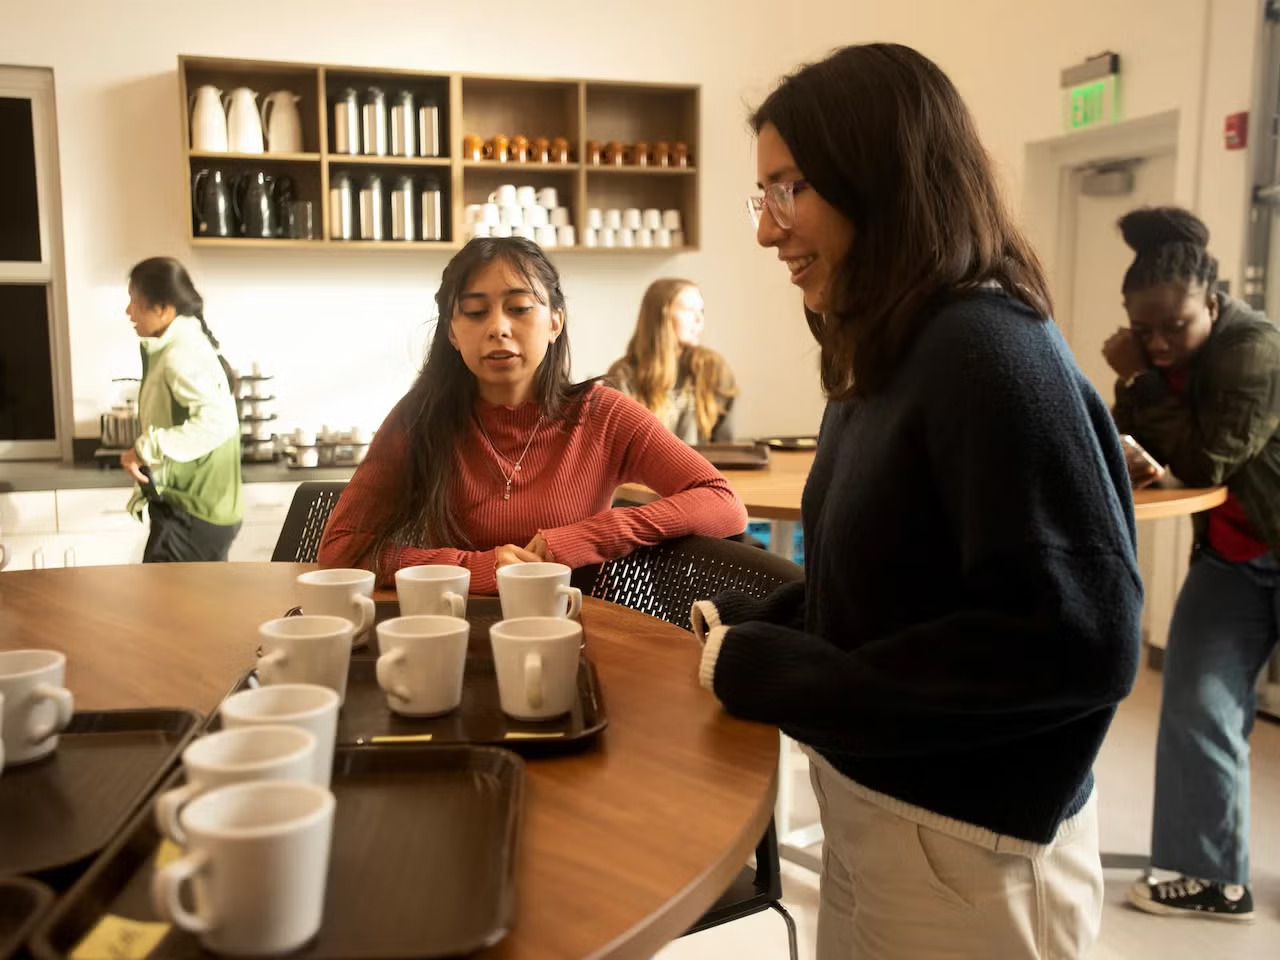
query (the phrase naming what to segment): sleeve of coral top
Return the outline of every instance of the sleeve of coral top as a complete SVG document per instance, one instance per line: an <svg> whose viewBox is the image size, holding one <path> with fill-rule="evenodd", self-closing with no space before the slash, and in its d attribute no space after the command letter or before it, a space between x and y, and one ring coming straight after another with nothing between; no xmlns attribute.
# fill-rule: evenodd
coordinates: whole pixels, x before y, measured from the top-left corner
<svg viewBox="0 0 1280 960"><path fill-rule="evenodd" d="M351 479L330 516L318 553L318 562L325 567L357 567L373 569L371 553L377 539L377 532L390 517L397 501L405 473L406 436L393 411L375 435L365 458ZM472 571L471 591L480 594L496 593L496 550L472 551L450 548L419 548L391 542L382 549L379 566L379 587L394 587L394 571L407 566L426 564L447 564L465 567Z"/></svg>
<svg viewBox="0 0 1280 960"><path fill-rule="evenodd" d="M747 518L745 508L719 471L670 432L653 414L636 402L612 390L600 390L603 395L593 406L581 428L600 435L614 476L605 479L612 484L638 482L659 493L660 499L640 507L612 508L578 522L560 527L539 530L557 561L573 567L606 561L626 554L639 547L690 534L724 538L744 531Z"/></svg>

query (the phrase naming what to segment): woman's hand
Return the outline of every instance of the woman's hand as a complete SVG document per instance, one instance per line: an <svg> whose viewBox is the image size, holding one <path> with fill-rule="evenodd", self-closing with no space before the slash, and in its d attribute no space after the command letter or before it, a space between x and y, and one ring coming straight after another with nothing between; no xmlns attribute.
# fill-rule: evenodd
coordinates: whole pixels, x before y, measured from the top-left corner
<svg viewBox="0 0 1280 960"><path fill-rule="evenodd" d="M1149 369L1148 361L1140 344L1130 329L1121 328L1104 343L1102 351L1104 357L1120 379L1127 380Z"/></svg>
<svg viewBox="0 0 1280 960"><path fill-rule="evenodd" d="M536 562L542 559L539 555L528 550L520 548L511 543L495 548L496 562L496 568L501 568L508 565L526 562Z"/></svg>
<svg viewBox="0 0 1280 960"><path fill-rule="evenodd" d="M549 546L541 535L537 534L525 548L526 551L536 555L539 560L553 562L554 556Z"/></svg>
<svg viewBox="0 0 1280 960"><path fill-rule="evenodd" d="M130 448L121 453L120 458L120 462L123 468L140 484L145 486L149 481L147 477L141 472L141 466L144 466L137 455L134 449Z"/></svg>

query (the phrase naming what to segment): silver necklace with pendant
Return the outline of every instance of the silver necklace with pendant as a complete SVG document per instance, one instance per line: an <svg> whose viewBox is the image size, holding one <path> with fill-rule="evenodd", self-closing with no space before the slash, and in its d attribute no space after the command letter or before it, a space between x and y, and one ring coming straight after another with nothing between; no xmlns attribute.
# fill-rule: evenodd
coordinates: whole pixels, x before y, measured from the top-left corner
<svg viewBox="0 0 1280 960"><path fill-rule="evenodd" d="M512 464L512 469L509 474L503 471L501 466L496 467L505 484L503 496L504 501L510 501L514 477L522 470L522 463L530 448L532 443L545 419L545 414L538 419L520 456L514 461L503 454L492 441L478 416L476 418L476 422L480 429L492 452L503 461Z"/></svg>

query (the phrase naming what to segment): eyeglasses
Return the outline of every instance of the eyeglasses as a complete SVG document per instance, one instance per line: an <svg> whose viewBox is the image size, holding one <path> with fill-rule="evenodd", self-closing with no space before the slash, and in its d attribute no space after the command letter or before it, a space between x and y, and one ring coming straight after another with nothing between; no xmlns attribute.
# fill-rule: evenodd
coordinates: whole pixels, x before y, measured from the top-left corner
<svg viewBox="0 0 1280 960"><path fill-rule="evenodd" d="M762 195L748 197L746 201L748 211L754 226L758 228L766 208L778 226L783 229L790 229L795 223L795 208L794 195L797 189L803 190L809 186L808 181L801 179L798 180L772 183L767 186Z"/></svg>

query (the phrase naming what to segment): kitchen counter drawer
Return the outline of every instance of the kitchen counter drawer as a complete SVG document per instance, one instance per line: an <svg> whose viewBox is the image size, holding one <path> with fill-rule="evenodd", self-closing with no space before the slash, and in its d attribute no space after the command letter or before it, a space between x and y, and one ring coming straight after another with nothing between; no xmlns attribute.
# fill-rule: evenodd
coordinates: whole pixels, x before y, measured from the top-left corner
<svg viewBox="0 0 1280 960"><path fill-rule="evenodd" d="M140 529L140 525L126 510L133 490L129 488L60 489L56 491L58 530L64 533L131 533Z"/></svg>
<svg viewBox="0 0 1280 960"><path fill-rule="evenodd" d="M263 482L242 485L242 499L244 507L243 524L247 526L258 524L274 524L277 529L282 525L298 485L298 482Z"/></svg>
<svg viewBox="0 0 1280 960"><path fill-rule="evenodd" d="M0 536L5 537L23 534L39 534L57 532L57 506L53 490L35 491L0 493Z"/></svg>

